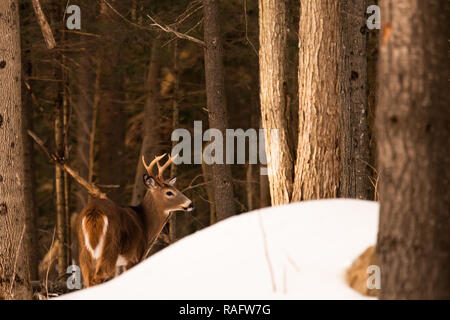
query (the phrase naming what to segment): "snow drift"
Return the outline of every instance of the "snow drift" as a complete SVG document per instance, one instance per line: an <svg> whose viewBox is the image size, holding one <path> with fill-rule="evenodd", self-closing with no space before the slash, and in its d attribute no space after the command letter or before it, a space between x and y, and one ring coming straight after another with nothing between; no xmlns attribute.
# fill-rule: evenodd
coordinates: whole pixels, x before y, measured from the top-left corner
<svg viewBox="0 0 450 320"><path fill-rule="evenodd" d="M369 246L375 244L378 225L378 204L370 201L340 199L311 201L258 210L230 218L186 237L151 257L122 275L104 284L62 296L60 299L369 299L352 290L345 282L345 271L358 256Z"/></svg>

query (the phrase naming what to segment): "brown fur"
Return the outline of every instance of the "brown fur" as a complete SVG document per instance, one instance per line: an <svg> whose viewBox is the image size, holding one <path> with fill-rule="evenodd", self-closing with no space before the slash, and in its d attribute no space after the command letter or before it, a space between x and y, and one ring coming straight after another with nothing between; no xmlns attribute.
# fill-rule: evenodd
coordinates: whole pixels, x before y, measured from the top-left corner
<svg viewBox="0 0 450 320"><path fill-rule="evenodd" d="M134 207L121 207L108 199L94 199L90 201L80 214L77 225L79 246L79 262L84 281L86 287L101 283L116 276L119 270L116 265L120 255L126 260L125 271L140 262L148 246L157 236L166 221L169 214L166 210L181 210L188 211L192 210L194 206L186 206L193 203L168 182L151 180L155 182L147 186L149 188L140 206ZM85 220L85 227L91 248L94 249L99 244L103 231L103 216L109 220L101 253L99 258L95 259L86 246L82 225L83 218ZM165 193L170 192L170 196Z"/></svg>
<svg viewBox="0 0 450 320"><path fill-rule="evenodd" d="M95 199L90 201L80 215L78 223L78 239L80 246L79 252L80 256L80 265L86 286L94 285L105 281L114 277L116 270L116 263L119 255L125 256L129 262L128 268L139 262L145 248L145 241L142 218L138 216L137 212L129 208L123 208L118 206L112 201L108 199ZM103 229L103 215L108 219L108 227L106 231L102 253L98 261L94 260L91 254L86 247L82 226L81 225L84 217L89 241L93 249L98 245Z"/></svg>

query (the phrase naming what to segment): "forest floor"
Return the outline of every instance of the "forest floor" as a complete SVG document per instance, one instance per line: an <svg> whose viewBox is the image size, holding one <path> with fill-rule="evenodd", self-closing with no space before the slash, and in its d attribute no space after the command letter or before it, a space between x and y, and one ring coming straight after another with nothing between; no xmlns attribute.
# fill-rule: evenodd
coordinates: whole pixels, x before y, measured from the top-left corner
<svg viewBox="0 0 450 320"><path fill-rule="evenodd" d="M362 295L350 288L346 283L345 272L355 259L368 247L375 244L378 226L378 213L379 207L376 202L342 199L340 200L322 200L297 203L254 211L230 218L186 237L154 255L142 263L113 280L101 285L61 296L60 299L374 299Z"/></svg>

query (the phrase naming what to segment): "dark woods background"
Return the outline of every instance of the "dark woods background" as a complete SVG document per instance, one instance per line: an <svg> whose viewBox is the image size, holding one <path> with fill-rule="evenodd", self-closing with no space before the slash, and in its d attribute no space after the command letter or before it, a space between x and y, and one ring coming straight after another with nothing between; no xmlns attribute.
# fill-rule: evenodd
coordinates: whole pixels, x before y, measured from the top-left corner
<svg viewBox="0 0 450 320"><path fill-rule="evenodd" d="M1 134L0 181L0 245L0 298L29 298L28 261L33 288L43 294L65 292L66 267L77 261L72 222L88 200L88 194L46 156L26 134L23 148L22 127L32 130L60 160L121 205L138 204L143 195L141 154L148 159L171 150L170 134L178 127L193 131L194 120L201 120L204 128L280 129L280 140L274 140L266 134L266 150L269 157L277 145L277 159L268 165L275 171L269 178L260 175L260 165L183 165L171 167L171 176L178 176L178 187L196 204L195 212L174 216L159 239L154 252L189 234L230 216L258 208L298 201L329 198L354 198L380 201L380 224L376 253L384 274L382 298L431 298L448 297L449 216L448 157L449 116L447 86L448 71L446 11L445 1L381 0L382 31L366 29L367 7L378 2L361 0L321 1L228 0L224 1L77 0L40 0L57 45L48 50L31 1L2 1L0 21L2 53L0 80L6 83L0 89L5 106L0 117ZM81 30L67 30L65 9L70 3L81 7ZM22 98L18 90L19 68L22 73ZM19 41L21 45L21 69L14 55L19 55ZM18 34L17 3L20 15L20 40Z"/></svg>
<svg viewBox="0 0 450 320"><path fill-rule="evenodd" d="M23 101L28 126L45 140L46 144L87 180L94 183L112 199L123 205L138 204L145 191L142 182L143 167L140 162L140 155L145 154L147 160L172 148L170 137L173 129L184 128L193 131L193 120L201 120L205 131L208 126L208 112L206 100L204 50L201 44L181 38L156 26L155 22L197 39L203 39L203 1L142 1L138 0L100 1L83 0L68 3L60 0L41 0L41 5L53 32L57 45L52 51L46 48L31 2L22 0L20 6L23 76ZM37 267L39 262L62 234L66 240L66 249L53 253L53 265L57 260L64 266L70 265L76 257L75 235L70 230L70 219L87 204L88 193L60 169L51 164L45 155L35 145L32 156L32 168L29 177L35 199L35 214L31 239L32 279L63 277L64 270L49 272L48 264ZM258 1L229 0L220 2L220 27L223 39L226 95L228 114L228 128L260 128L258 49ZM178 188L194 201L197 209L191 214L179 214L170 222L159 239L156 250L184 236L209 225L217 221L211 168L206 165L181 165L170 169L178 178ZM285 93L287 129L291 136L290 147L295 154L298 132L298 52L299 2L292 0L286 2L286 16L287 44ZM259 165L231 165L235 214L271 205L267 176L259 176ZM370 32L362 26L361 32L366 39L367 59L366 69L368 82L363 84L367 102L369 125L373 125L377 30ZM375 199L374 140L369 130L364 178L366 189L364 199ZM76 3L81 9L81 30L67 30L65 6Z"/></svg>
<svg viewBox="0 0 450 320"><path fill-rule="evenodd" d="M96 184L112 199L124 205L137 204L145 191L142 182L141 152L149 159L172 148L170 137L173 128L185 128L193 132L193 120L203 120L203 131L209 127L205 90L204 50L202 46L151 26L149 15L162 25L203 40L203 14L202 1L78 1L72 3L81 7L81 30L67 30L66 0L46 0L40 2L53 31L57 45L52 51L46 47L30 1L20 1L23 76L24 80L23 101L30 127L45 141L50 150L56 151L87 180ZM224 44L225 85L230 128L259 128L258 31L258 10L256 1L222 1L220 11ZM58 214L64 212L66 221L86 204L89 195L84 189L53 166L36 145L32 157L33 167L29 177L35 186L36 226L33 244L34 267L44 257L54 240ZM159 240L159 247L209 225L216 220L214 212L214 195L211 189L211 169L204 165L181 165L171 170L178 178L177 187L195 202L196 210L191 214L177 214L175 227ZM236 214L269 205L270 201L267 177L259 175L259 165L235 165L232 169ZM298 2L290 1L289 22L289 71L290 110L295 116L297 107L296 91L298 34ZM71 253L67 251L67 266ZM71 238L67 226L66 237ZM36 272L31 278L37 279Z"/></svg>

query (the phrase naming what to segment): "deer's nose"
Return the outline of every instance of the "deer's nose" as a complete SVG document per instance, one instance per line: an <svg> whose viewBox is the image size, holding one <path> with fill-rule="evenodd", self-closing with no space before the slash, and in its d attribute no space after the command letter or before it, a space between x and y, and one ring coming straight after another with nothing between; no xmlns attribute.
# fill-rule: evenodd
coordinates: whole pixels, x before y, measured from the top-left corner
<svg viewBox="0 0 450 320"><path fill-rule="evenodd" d="M194 210L194 205L192 201L191 201L189 205L185 208L186 211L190 211Z"/></svg>

